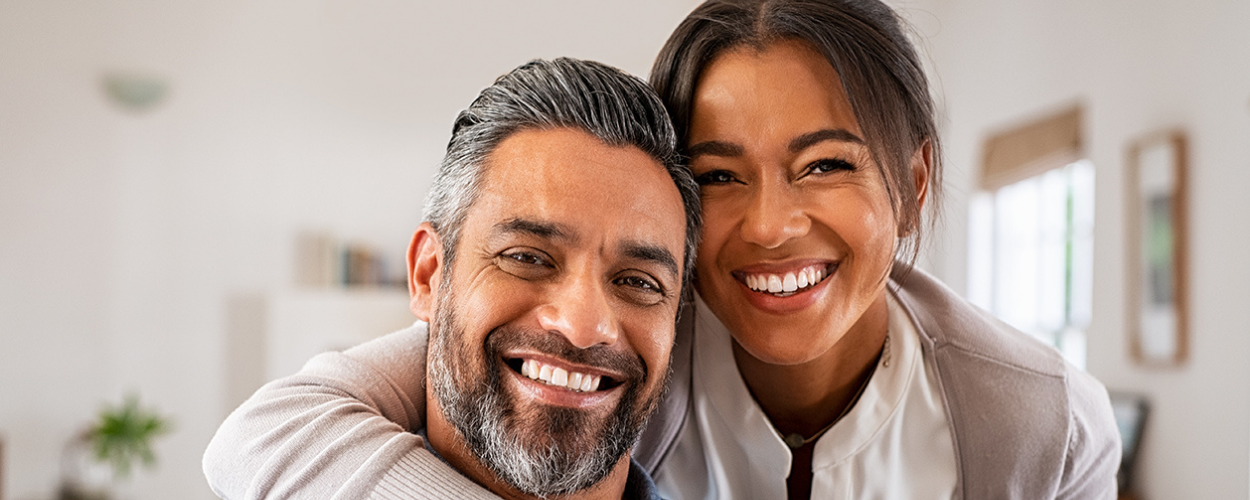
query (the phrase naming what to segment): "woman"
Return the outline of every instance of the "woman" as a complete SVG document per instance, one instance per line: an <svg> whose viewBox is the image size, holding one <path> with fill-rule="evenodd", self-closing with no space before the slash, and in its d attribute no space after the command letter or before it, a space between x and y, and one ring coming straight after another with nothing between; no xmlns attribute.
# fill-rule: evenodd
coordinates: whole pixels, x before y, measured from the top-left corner
<svg viewBox="0 0 1250 500"><path fill-rule="evenodd" d="M662 494L672 498L1114 498L1119 445L1106 393L1098 382L1064 362L1057 353L981 312L911 265L923 226L921 208L935 205L941 172L940 149L927 83L917 57L892 11L877 0L712 0L698 7L675 31L656 61L651 82L666 103L693 171L702 186L704 234L698 253L695 312L684 315L673 354L670 388L633 454L653 476ZM302 397L308 389L290 383L262 391L235 414L255 414L231 425L232 437L292 451L276 436L333 424L338 414L324 408L366 407L347 394L348 404L269 411L285 397ZM421 397L421 368L372 342L344 356L320 359L321 363L357 363L398 367L390 380L365 380ZM422 412L401 412L403 429L422 428Z"/></svg>
<svg viewBox="0 0 1250 500"><path fill-rule="evenodd" d="M646 434L638 459L650 467L662 492L676 498L1114 498L1119 449L1105 389L1051 351L975 309L911 265L922 229L921 207L935 203L942 165L933 107L918 58L893 11L878 1L808 0L712 1L700 6L678 27L658 56L651 79L670 112L702 194L705 225L696 265L698 299L690 358L674 360L677 375L663 417Z"/></svg>

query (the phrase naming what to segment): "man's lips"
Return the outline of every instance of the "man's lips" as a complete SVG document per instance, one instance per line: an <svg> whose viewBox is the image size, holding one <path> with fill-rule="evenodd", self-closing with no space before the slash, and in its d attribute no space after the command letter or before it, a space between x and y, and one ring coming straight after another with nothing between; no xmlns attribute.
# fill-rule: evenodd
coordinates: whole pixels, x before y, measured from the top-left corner
<svg viewBox="0 0 1250 500"><path fill-rule="evenodd" d="M598 368L568 363L557 358L539 354L513 354L504 357L505 364L515 372L525 378L545 385L552 388L578 393L590 393L607 391L622 384L623 376Z"/></svg>
<svg viewBox="0 0 1250 500"><path fill-rule="evenodd" d="M585 409L600 408L614 400L619 400L626 389L642 385L647 378L647 367L639 355L605 345L597 345L582 349L574 346L556 332L529 331L519 328L501 328L491 334L487 341L487 352L492 353L502 366L497 369L511 376L506 377L519 396L541 404Z"/></svg>
<svg viewBox="0 0 1250 500"><path fill-rule="evenodd" d="M808 261L783 265L766 265L752 266L731 272L734 278L753 292L779 297L787 297L806 292L814 288L834 273L839 263L827 261Z"/></svg>

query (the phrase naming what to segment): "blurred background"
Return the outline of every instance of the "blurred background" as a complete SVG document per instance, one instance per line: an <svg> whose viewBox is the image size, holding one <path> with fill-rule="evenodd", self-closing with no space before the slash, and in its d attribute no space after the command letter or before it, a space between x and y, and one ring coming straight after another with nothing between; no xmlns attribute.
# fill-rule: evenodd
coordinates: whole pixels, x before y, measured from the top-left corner
<svg viewBox="0 0 1250 500"><path fill-rule="evenodd" d="M116 490L131 499L213 499L200 471L200 455L222 418L265 381L292 372L321 349L341 348L409 323L401 260L456 113L497 76L532 58L566 56L600 60L644 77L665 37L697 3L691 0L577 1L225 0L0 0L0 499L54 499L66 476L100 474L80 449L84 434L130 396L168 432L154 434L155 468L139 468ZM891 2L913 26L940 103L948 169L943 211L920 265L1006 320L1054 344L1111 388L1149 403L1132 486L1141 499L1246 499L1250 493L1250 295L1250 107L1250 3L1244 0L1146 1L1030 0L902 0ZM1182 272L1175 293L1187 331L1140 343L1135 271L1138 181L1132 167L1160 130L1184 137L1185 218L1174 220Z"/></svg>

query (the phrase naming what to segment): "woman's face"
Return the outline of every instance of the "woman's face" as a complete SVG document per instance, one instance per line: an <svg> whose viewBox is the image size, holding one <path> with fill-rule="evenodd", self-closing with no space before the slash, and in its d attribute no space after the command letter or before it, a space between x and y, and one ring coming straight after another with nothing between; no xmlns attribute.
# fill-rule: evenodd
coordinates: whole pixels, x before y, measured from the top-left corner
<svg viewBox="0 0 1250 500"><path fill-rule="evenodd" d="M807 362L828 351L853 328L886 328L884 290L893 259L897 230L885 183L870 153L836 72L823 56L802 42L777 42L761 50L741 47L722 54L704 69L697 86L693 105L688 152L694 173L701 186L705 228L697 259L697 288L702 298L748 353L765 363L789 365Z"/></svg>

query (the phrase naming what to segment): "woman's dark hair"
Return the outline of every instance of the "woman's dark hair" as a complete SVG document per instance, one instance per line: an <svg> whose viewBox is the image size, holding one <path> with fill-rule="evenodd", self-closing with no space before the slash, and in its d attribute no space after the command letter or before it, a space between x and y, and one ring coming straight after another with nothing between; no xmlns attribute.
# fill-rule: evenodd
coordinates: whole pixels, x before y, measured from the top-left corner
<svg viewBox="0 0 1250 500"><path fill-rule="evenodd" d="M729 50L744 47L761 50L778 41L799 40L809 44L826 58L838 75L873 157L885 182L901 235L908 235L900 247L900 257L910 266L917 254L923 217L912 175L911 159L927 140L932 149L926 204L936 207L941 183L941 150L936 126L934 105L919 58L894 11L878 0L710 0L697 7L675 30L662 49L652 69L650 81L666 105L673 120L681 151L688 145L692 103L700 74L717 56Z"/></svg>

